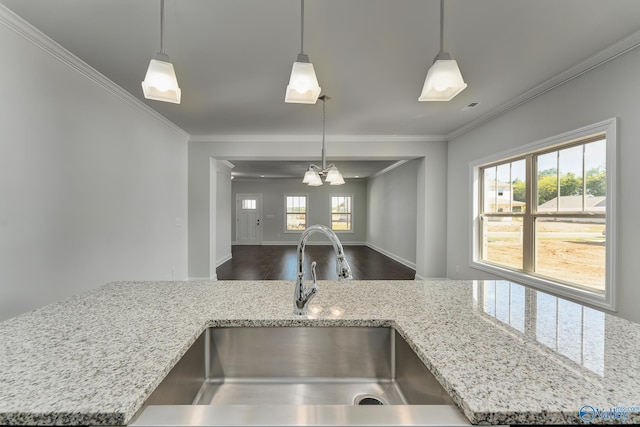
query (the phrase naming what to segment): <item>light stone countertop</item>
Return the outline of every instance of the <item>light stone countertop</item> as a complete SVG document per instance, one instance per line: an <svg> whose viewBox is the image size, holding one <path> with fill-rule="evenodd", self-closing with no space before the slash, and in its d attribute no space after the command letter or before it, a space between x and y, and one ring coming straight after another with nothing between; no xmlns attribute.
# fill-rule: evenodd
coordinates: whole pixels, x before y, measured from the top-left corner
<svg viewBox="0 0 640 427"><path fill-rule="evenodd" d="M640 325L506 281L381 281L319 282L320 289L312 304L321 310L314 318L299 319L292 316L293 281L129 282L112 283L0 323L0 424L75 425L123 425L129 422L160 382L206 327L213 326L290 326L303 325L392 326L407 340L473 424L580 423L579 410L585 404L597 409L624 408L631 411L614 410L624 423L640 422L640 383ZM335 316L331 308L342 308L345 313ZM597 416L591 423L611 421Z"/></svg>

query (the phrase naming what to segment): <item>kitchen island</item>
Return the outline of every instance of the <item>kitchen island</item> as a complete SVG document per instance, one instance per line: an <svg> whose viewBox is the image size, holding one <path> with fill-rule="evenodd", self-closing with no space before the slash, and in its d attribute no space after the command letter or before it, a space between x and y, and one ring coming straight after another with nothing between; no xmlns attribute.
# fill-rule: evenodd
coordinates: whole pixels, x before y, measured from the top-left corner
<svg viewBox="0 0 640 427"><path fill-rule="evenodd" d="M319 281L320 289L311 307L311 315L302 319L292 315L293 281L269 281L115 282L0 323L0 425L125 425L130 422L159 383L206 328L224 326L387 326L396 329L441 383L470 422L476 424L581 423L580 412L590 423L640 422L640 325L508 281L467 281L437 280L429 281Z"/></svg>

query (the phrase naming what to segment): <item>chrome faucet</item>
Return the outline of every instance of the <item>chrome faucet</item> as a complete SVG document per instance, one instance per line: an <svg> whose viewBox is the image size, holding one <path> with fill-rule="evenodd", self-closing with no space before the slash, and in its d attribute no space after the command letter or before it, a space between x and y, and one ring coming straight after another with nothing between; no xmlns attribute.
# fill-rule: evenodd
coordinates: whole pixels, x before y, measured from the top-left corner
<svg viewBox="0 0 640 427"><path fill-rule="evenodd" d="M311 234L318 232L325 234L331 242L336 256L336 270L339 280L346 279L352 279L352 275L350 267L344 255L343 247L337 236L329 227L322 225L312 225L303 232L297 247L297 280L294 293L294 315L307 315L309 302L314 297L318 290L315 268L317 263L312 261L311 268L312 284L306 287L303 282L304 272L304 252L307 240Z"/></svg>

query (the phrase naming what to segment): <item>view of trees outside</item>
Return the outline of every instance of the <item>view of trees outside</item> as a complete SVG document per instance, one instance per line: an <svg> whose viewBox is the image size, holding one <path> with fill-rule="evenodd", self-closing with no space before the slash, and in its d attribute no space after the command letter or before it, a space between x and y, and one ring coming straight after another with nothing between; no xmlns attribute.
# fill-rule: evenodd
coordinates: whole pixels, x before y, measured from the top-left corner
<svg viewBox="0 0 640 427"><path fill-rule="evenodd" d="M551 168L539 172L538 177L538 204L541 205L557 197L557 192L558 174L556 168ZM604 168L599 166L587 171L586 184L586 194L589 196L606 196L606 174ZM583 187L583 179L571 172L568 172L560 177L560 196L578 195L582 195ZM525 197L526 181L516 178L512 183L514 201L525 202Z"/></svg>
<svg viewBox="0 0 640 427"><path fill-rule="evenodd" d="M537 212L578 213L587 212L598 213L599 217L590 218L565 216L559 217L538 217L534 224L535 236L534 253L535 273L600 292L605 288L606 242L605 217L606 207L606 139L534 156L537 167L536 172ZM523 159L484 169L483 213L526 212L526 191L527 185ZM482 224L484 260L518 270L523 270L523 215L497 217L488 215L483 217Z"/></svg>

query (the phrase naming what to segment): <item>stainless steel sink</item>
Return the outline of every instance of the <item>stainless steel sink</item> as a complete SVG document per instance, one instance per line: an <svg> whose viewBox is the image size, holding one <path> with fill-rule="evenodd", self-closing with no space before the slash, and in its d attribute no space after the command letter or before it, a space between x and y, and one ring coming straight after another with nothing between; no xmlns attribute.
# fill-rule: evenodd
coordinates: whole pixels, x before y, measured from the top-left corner
<svg viewBox="0 0 640 427"><path fill-rule="evenodd" d="M349 327L259 327L255 328L210 328L203 333L148 399L132 425L348 425L469 425L468 420L462 415L449 396L400 335L393 328Z"/></svg>

